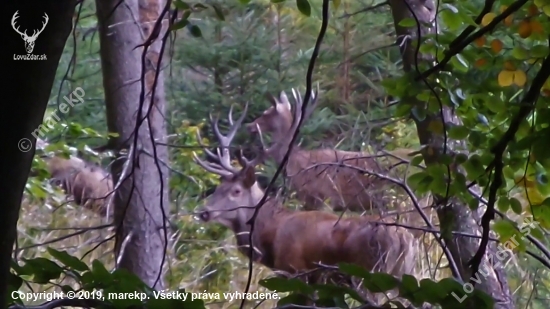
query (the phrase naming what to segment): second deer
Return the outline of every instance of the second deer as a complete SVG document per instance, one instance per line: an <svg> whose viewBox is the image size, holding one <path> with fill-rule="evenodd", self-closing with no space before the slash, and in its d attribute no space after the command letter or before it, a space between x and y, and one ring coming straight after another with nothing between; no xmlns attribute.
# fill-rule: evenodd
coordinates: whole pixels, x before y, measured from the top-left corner
<svg viewBox="0 0 550 309"><path fill-rule="evenodd" d="M336 211L348 210L361 212L374 209L381 200L374 192L381 189L377 184L386 183L384 180L365 174L364 170L376 173L383 171L371 154L326 148L322 149L305 150L294 144L291 151L285 168L291 186L296 192L297 198L303 202L305 210L320 209L323 205L325 200L329 199L330 207ZM302 115L302 96L293 89L292 90L296 102L293 112L287 96L283 90L278 98L268 94L268 98L272 105L253 121L245 126L251 134L258 134L267 133L271 135L272 145L267 149L264 145L262 151L264 156L274 159L277 164L281 164L290 145L293 135L297 128L299 120ZM317 90L311 94L311 100L304 117L304 121L308 119L317 104L318 96L318 84Z"/></svg>
<svg viewBox="0 0 550 309"><path fill-rule="evenodd" d="M261 160L261 156L249 162L242 154L237 158L242 168L235 168L231 163L229 147L234 136L244 118L244 114L234 123L230 115L229 120L231 128L226 136L220 133L217 122L212 121L212 127L220 145L216 154L205 149L206 154L219 163L203 162L194 152L194 161L204 169L221 177L221 183L207 199L203 207L197 212L201 221L220 223L235 232L238 250L248 257L252 248L253 260L275 270L296 275L320 267L316 264L335 265L340 262L355 264L372 271L381 271L400 277L404 274L411 274L415 267L415 257L419 252L416 240L406 228L377 224L372 217L341 217L331 212L317 211L297 211L286 208L278 197L270 197L260 209L256 218L251 244L249 240L250 227L247 223L252 217L256 207L266 192L256 182L255 167ZM310 282L316 282L321 279L317 272L308 272L306 279ZM202 140L197 131L198 141Z"/></svg>

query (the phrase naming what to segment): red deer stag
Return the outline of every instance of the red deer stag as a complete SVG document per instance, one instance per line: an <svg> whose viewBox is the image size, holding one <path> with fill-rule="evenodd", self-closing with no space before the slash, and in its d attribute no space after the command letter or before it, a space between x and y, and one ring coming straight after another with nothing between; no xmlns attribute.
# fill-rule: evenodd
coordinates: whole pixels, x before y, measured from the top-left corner
<svg viewBox="0 0 550 309"><path fill-rule="evenodd" d="M108 173L100 167L73 156L67 159L57 156L51 157L44 157L48 170L51 175L53 183L61 187L69 196L73 196L76 204L92 210L102 216L107 214L106 202L110 193L113 191L113 184L109 173ZM45 148L49 143L37 138L37 148Z"/></svg>
<svg viewBox="0 0 550 309"><path fill-rule="evenodd" d="M296 274L317 268L316 263L334 265L341 262L359 265L369 270L386 272L399 277L404 274L411 274L415 266L415 257L418 253L417 241L405 228L374 223L373 217L346 216L341 218L332 212L316 211L296 211L285 207L278 197L270 197L260 209L255 224L251 245L249 241L250 226L246 224L252 216L255 208L264 195L264 191L256 182L255 168L261 159L257 157L250 161L241 154L237 158L242 168L232 167L229 146L245 115L233 123L230 110L230 132L225 136L220 133L217 120L211 119L213 131L219 141L217 155L207 150L208 156L213 157L218 163L203 161L193 152L194 162L207 171L221 176L221 182L197 212L200 221L220 223L235 232L238 250L247 257L253 247L253 260L275 270ZM320 275L309 272L306 278L309 282L318 282ZM198 141L202 140L199 132L197 132Z"/></svg>
<svg viewBox="0 0 550 309"><path fill-rule="evenodd" d="M375 159L367 153L347 151L326 148L322 149L306 150L296 145L292 148L285 170L291 186L297 193L297 198L305 204L304 208L308 210L321 208L328 197L330 201L330 207L337 212L346 209L353 211L360 211L371 210L381 199L377 197L373 189L382 190L374 184L389 183L379 178L362 173L360 169L378 173L382 171ZM258 134L267 133L271 135L273 143L267 150L264 146L262 151L266 157L274 159L280 165L288 149L302 113L302 96L293 89L292 90L296 102L293 113L287 96L283 90L278 98L268 94L267 96L272 105L260 116L246 126L250 134ZM308 119L317 104L319 87L317 84L317 90L312 93L310 103L304 116L304 121ZM336 163L353 166L359 169L334 165Z"/></svg>

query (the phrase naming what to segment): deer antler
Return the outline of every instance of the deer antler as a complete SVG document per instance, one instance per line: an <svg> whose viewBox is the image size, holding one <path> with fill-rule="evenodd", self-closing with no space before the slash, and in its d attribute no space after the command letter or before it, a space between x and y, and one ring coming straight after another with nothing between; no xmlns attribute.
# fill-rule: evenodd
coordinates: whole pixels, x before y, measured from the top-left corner
<svg viewBox="0 0 550 309"><path fill-rule="evenodd" d="M19 27L16 27L16 26L15 22L18 17L19 19L18 12L19 11L16 11L12 18L11 23L12 26L15 31L22 36L27 36L26 33L26 29L25 32L23 33L19 31Z"/></svg>
<svg viewBox="0 0 550 309"><path fill-rule="evenodd" d="M302 115L302 109L303 101L300 93L293 88L292 91L295 102L295 107L293 115L293 120L290 132L290 134L294 134L294 133L297 128L300 118ZM312 91L310 103L307 106L303 121L307 120L311 115L314 109L316 108L318 101L319 83L318 82L315 91ZM288 100L285 94L284 99ZM280 99L283 99L282 94Z"/></svg>
<svg viewBox="0 0 550 309"><path fill-rule="evenodd" d="M225 136L220 132L218 124L219 119L217 118L214 120L211 114L209 116L211 125L220 145L217 149L217 155L208 150L202 143L202 139L198 130L197 131L197 138L200 144L204 149L204 150L209 157L219 162L219 164L207 162L199 159L195 152L193 152L194 161L206 170L213 173L223 176L232 176L237 174L241 171L231 165L230 153L229 148L234 137L237 131L240 127L246 115L248 103L246 103L242 114L236 122L233 121L232 113L233 111L233 106L230 107L228 119L230 125L229 132Z"/></svg>
<svg viewBox="0 0 550 309"><path fill-rule="evenodd" d="M48 14L44 13L45 16L42 16L46 19L45 20L42 24L42 28L41 29L37 31L38 30L33 30L33 35L30 37L35 38L45 29L45 28L49 20Z"/></svg>

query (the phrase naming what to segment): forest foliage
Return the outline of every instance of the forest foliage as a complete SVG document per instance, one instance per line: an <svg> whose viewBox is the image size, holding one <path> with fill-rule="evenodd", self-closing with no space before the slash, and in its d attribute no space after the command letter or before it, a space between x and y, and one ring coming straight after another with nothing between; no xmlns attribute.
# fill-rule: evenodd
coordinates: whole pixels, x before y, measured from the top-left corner
<svg viewBox="0 0 550 309"><path fill-rule="evenodd" d="M503 245L513 239L518 243L511 248L514 254L506 269L517 307L544 308L549 296L547 230L550 226L550 151L546 143L550 138L550 79L541 77L544 70L549 71L550 0L495 0L486 14L479 15L485 4L479 1L442 1L437 3L438 33L411 40L422 54L435 56L439 70L431 72L427 65L421 64L410 73L404 74L390 9L380 1L332 0L328 30L313 75L322 90L319 107L300 132L303 147L336 147L347 150L390 150L401 147L419 149L418 136L412 118L423 119L427 112L439 112L443 105L451 107L460 119L461 126L435 120L430 126L431 131L450 140L465 141L466 148L454 156L442 155L439 163L424 168L421 154L411 159L411 164L421 169L406 180L418 197L435 194L457 198L476 211L481 199L498 213L491 227ZM206 144L212 137L208 122L208 113L225 115L232 104L237 114L249 102L248 121L269 106L263 95L268 91L274 94L294 88L304 92L306 71L321 22L321 0L200 1L195 3L174 0L171 7L180 11L181 17L172 29L171 45L167 54L166 85L168 134L173 137L169 145L171 221L177 228L174 247L169 249L170 269L166 277L171 290L220 293L230 291L244 291L248 274L248 261L236 252L225 228L199 225L191 215L207 191L220 181L193 163L192 152L202 155L195 133L200 130ZM68 226L68 216L85 216L72 205L63 205L63 194L49 184L43 161L37 155L32 167L44 171L29 179L19 225L18 249L13 266L12 290L28 288L47 290L57 281L63 291L145 292L152 296L153 291L133 275L122 270L110 271L115 263L108 256L112 242L103 243L109 233L90 230L96 234L68 242L68 232L59 229ZM46 115L56 110L64 94L79 86L86 90L86 102L72 109L48 134L52 150L76 153L77 148L89 160L106 166L111 158L97 155L89 149L106 143L107 133L94 2L83 1L73 37L69 39L57 73ZM494 300L477 289L470 294L454 279L443 277L438 270L429 269L425 278L405 277L400 281L384 273L371 273L350 265L340 265L340 271L365 279L368 290L382 292L398 287L401 296L418 306L426 302L446 308L468 308L474 299L479 308L492 308ZM251 290L289 292L278 304L283 305L294 299L294 292L314 294L345 309L365 302L354 290L330 285L309 285L293 279L267 278L269 271L255 265ZM537 224L529 231L532 238L516 237L527 217ZM175 300L150 300L147 307L179 306ZM88 214L77 222L91 227L101 224L101 220ZM239 306L241 301L223 302L212 301L212 309ZM454 40L469 27L474 29L462 45L454 45ZM125 308L141 300L119 300L111 302L115 308ZM413 106L399 99L416 96L424 106ZM401 21L399 26L416 28L418 22L414 18ZM452 163L464 168L448 176L447 165ZM413 87L420 72L424 72L424 87ZM483 188L482 197L471 191L473 181ZM199 300L188 304L201 309L210 300ZM275 167L268 165L262 170L266 177L273 175ZM467 293L468 302L458 303L452 292L461 297ZM235 140L240 145L248 143L244 134ZM96 244L101 252L85 256ZM266 301L263 306L274 307L276 302ZM501 186L490 186L501 179Z"/></svg>

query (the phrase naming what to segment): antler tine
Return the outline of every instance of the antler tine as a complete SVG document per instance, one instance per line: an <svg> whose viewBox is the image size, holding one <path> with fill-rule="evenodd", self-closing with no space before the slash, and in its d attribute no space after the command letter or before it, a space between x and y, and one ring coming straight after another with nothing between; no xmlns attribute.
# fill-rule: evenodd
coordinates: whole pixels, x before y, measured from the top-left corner
<svg viewBox="0 0 550 309"><path fill-rule="evenodd" d="M219 159L216 155L207 148L207 146L202 143L202 138L200 133L200 129L199 128L196 132L196 137L199 144L203 149L203 150L210 158L215 160L218 161Z"/></svg>
<svg viewBox="0 0 550 309"><path fill-rule="evenodd" d="M18 9L14 14L12 18L11 23L13 28L18 34L22 35L26 35L26 29L24 33L23 33L19 30L19 26L16 26L15 22L17 18L21 17L18 14Z"/></svg>
<svg viewBox="0 0 550 309"><path fill-rule="evenodd" d="M237 131L240 127L246 115L248 107L248 101L245 105L244 110L241 116L234 123L232 116L232 105L230 108L229 117L230 127L229 131L225 137L220 131L218 124L219 119L214 120L210 114L210 118L214 132L220 143L220 148L217 149L217 156L222 167L234 173L238 173L240 171L232 166L230 160L230 153L229 148L232 141Z"/></svg>
<svg viewBox="0 0 550 309"><path fill-rule="evenodd" d="M193 152L193 158L194 162L198 164L200 166L207 171L222 176L230 176L234 175L231 171L225 170L219 165L218 164L206 162L200 159L194 151Z"/></svg>
<svg viewBox="0 0 550 309"><path fill-rule="evenodd" d="M318 101L319 83L318 81L315 91L311 90L311 98L309 103L306 109L306 113L302 116L303 99L302 98L300 92L293 88L292 89L293 95L296 103L295 104L294 116L292 129L295 130L298 124L300 117L303 117L303 121L305 121L309 118L316 107Z"/></svg>
<svg viewBox="0 0 550 309"><path fill-rule="evenodd" d="M248 161L245 157L244 160L239 159L239 163L244 166L243 164L254 167L258 165L259 164L263 163L268 154L272 152L274 147L276 147L276 144L271 146L272 147L267 147L265 141L264 141L262 132L260 127L259 124L256 124L256 127L261 144L262 147L259 154L253 159ZM241 156L244 157L242 153L241 151Z"/></svg>
<svg viewBox="0 0 550 309"><path fill-rule="evenodd" d="M308 119L309 118L316 107L318 102L319 84L319 82L317 82L317 86L315 90L316 91L312 91L311 96L311 100L309 105L308 105L305 117L305 119Z"/></svg>

